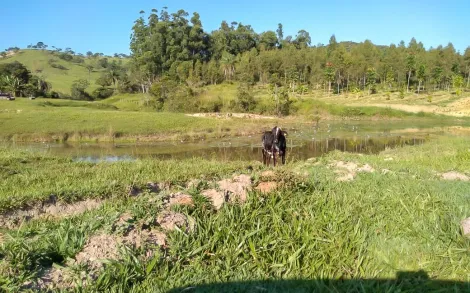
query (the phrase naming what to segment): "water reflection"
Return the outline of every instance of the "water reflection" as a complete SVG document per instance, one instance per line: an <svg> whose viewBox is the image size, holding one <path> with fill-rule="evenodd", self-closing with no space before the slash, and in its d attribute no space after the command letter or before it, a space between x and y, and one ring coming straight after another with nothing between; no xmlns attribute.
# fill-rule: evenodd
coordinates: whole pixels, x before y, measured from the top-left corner
<svg viewBox="0 0 470 293"><path fill-rule="evenodd" d="M17 143L14 147L34 149L55 155L71 157L77 161L90 162L105 162L132 161L139 158L172 159L181 159L197 157L208 159L225 161L242 160L261 160L261 141L256 137L241 137L188 143L172 142L161 142L148 144L124 143L119 144L107 143L84 143L30 144L22 145ZM425 142L425 138L398 136L380 136L372 137L368 136L344 138L318 138L306 139L294 134L288 141L287 160L301 160L320 156L326 153L336 150L357 153L374 154L389 148L393 148L408 145L417 145Z"/></svg>

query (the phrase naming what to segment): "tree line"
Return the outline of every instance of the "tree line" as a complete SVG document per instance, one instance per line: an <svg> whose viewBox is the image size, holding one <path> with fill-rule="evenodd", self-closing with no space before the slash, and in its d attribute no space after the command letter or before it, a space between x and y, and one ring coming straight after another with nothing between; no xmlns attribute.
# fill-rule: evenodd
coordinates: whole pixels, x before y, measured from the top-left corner
<svg viewBox="0 0 470 293"><path fill-rule="evenodd" d="M259 83L286 87L289 91L302 93L310 89L322 89L329 93L339 93L365 91L372 94L379 90L416 92L440 90L454 90L460 93L464 86L470 86L470 46L462 54L458 53L452 43L434 48L426 49L422 43L413 38L407 44L403 41L387 46L374 45L369 39L361 43L345 42L337 42L334 34L327 45L320 44L312 46L309 32L301 30L294 36L284 36L283 25L279 24L276 29L257 34L251 26L240 23L223 21L218 29L209 33L204 30L198 13L194 12L190 18L186 11L180 10L171 14L164 8L160 12L153 8L146 18L144 10L133 25L130 45L132 62L131 69L133 80L139 84L141 92L150 92L152 86L162 80L169 79L192 86L197 86L219 83L225 81L238 81L250 84Z"/></svg>

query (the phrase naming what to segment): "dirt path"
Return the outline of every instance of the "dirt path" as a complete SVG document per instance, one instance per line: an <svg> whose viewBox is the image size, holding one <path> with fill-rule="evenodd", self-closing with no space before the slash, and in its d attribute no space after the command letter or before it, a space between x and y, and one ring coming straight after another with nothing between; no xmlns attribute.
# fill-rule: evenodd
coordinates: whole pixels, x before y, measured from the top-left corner
<svg viewBox="0 0 470 293"><path fill-rule="evenodd" d="M422 112L429 113L440 114L458 117L464 117L470 115L470 98L465 98L454 102L444 107L439 106L435 105L416 105L394 104L383 104L379 103L367 104L348 104L348 106L369 106L389 108L403 111L415 113Z"/></svg>

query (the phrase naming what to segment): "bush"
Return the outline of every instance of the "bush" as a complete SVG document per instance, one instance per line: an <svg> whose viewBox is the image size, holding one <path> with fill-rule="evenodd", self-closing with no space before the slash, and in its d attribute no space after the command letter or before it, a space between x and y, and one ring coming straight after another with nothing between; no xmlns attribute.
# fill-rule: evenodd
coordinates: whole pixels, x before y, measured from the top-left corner
<svg viewBox="0 0 470 293"><path fill-rule="evenodd" d="M71 88L71 98L75 100L92 100L92 97L84 90L87 88L89 84L87 80L81 79L80 80L76 80L73 84Z"/></svg>
<svg viewBox="0 0 470 293"><path fill-rule="evenodd" d="M403 88L402 87L399 91L399 97L400 99L404 99L405 97L405 89Z"/></svg>
<svg viewBox="0 0 470 293"><path fill-rule="evenodd" d="M112 88L108 88L102 87L103 88L99 88L93 91L92 95L93 99L104 99L109 97L113 95L114 94L114 90Z"/></svg>
<svg viewBox="0 0 470 293"><path fill-rule="evenodd" d="M66 61L70 61L73 60L74 56L73 58L73 55L63 52L61 54L60 52L57 56L61 59Z"/></svg>
<svg viewBox="0 0 470 293"><path fill-rule="evenodd" d="M213 101L209 101L207 104L199 106L199 111L204 112L219 112L222 110L223 106L223 102L221 97L218 97L217 100Z"/></svg>
<svg viewBox="0 0 470 293"><path fill-rule="evenodd" d="M432 96L430 95L428 96L427 97L427 101L430 103L432 103Z"/></svg>
<svg viewBox="0 0 470 293"><path fill-rule="evenodd" d="M249 112L254 110L257 104L256 100L255 100L250 87L248 84L242 84L238 87L237 92L237 99L231 103L231 108L234 110L239 110L245 112Z"/></svg>

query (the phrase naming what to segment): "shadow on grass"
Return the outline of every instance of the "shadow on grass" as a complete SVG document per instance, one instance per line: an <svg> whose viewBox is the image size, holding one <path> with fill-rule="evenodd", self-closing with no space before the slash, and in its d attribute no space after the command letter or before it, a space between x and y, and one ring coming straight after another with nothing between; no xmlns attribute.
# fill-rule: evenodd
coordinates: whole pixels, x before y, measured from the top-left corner
<svg viewBox="0 0 470 293"><path fill-rule="evenodd" d="M419 271L415 272L398 272L396 279L319 279L307 280L303 279L293 280L273 280L245 281L207 284L191 286L172 289L167 293L192 292L277 292L470 292L470 282L465 282L438 280L430 279L428 275L425 271Z"/></svg>

